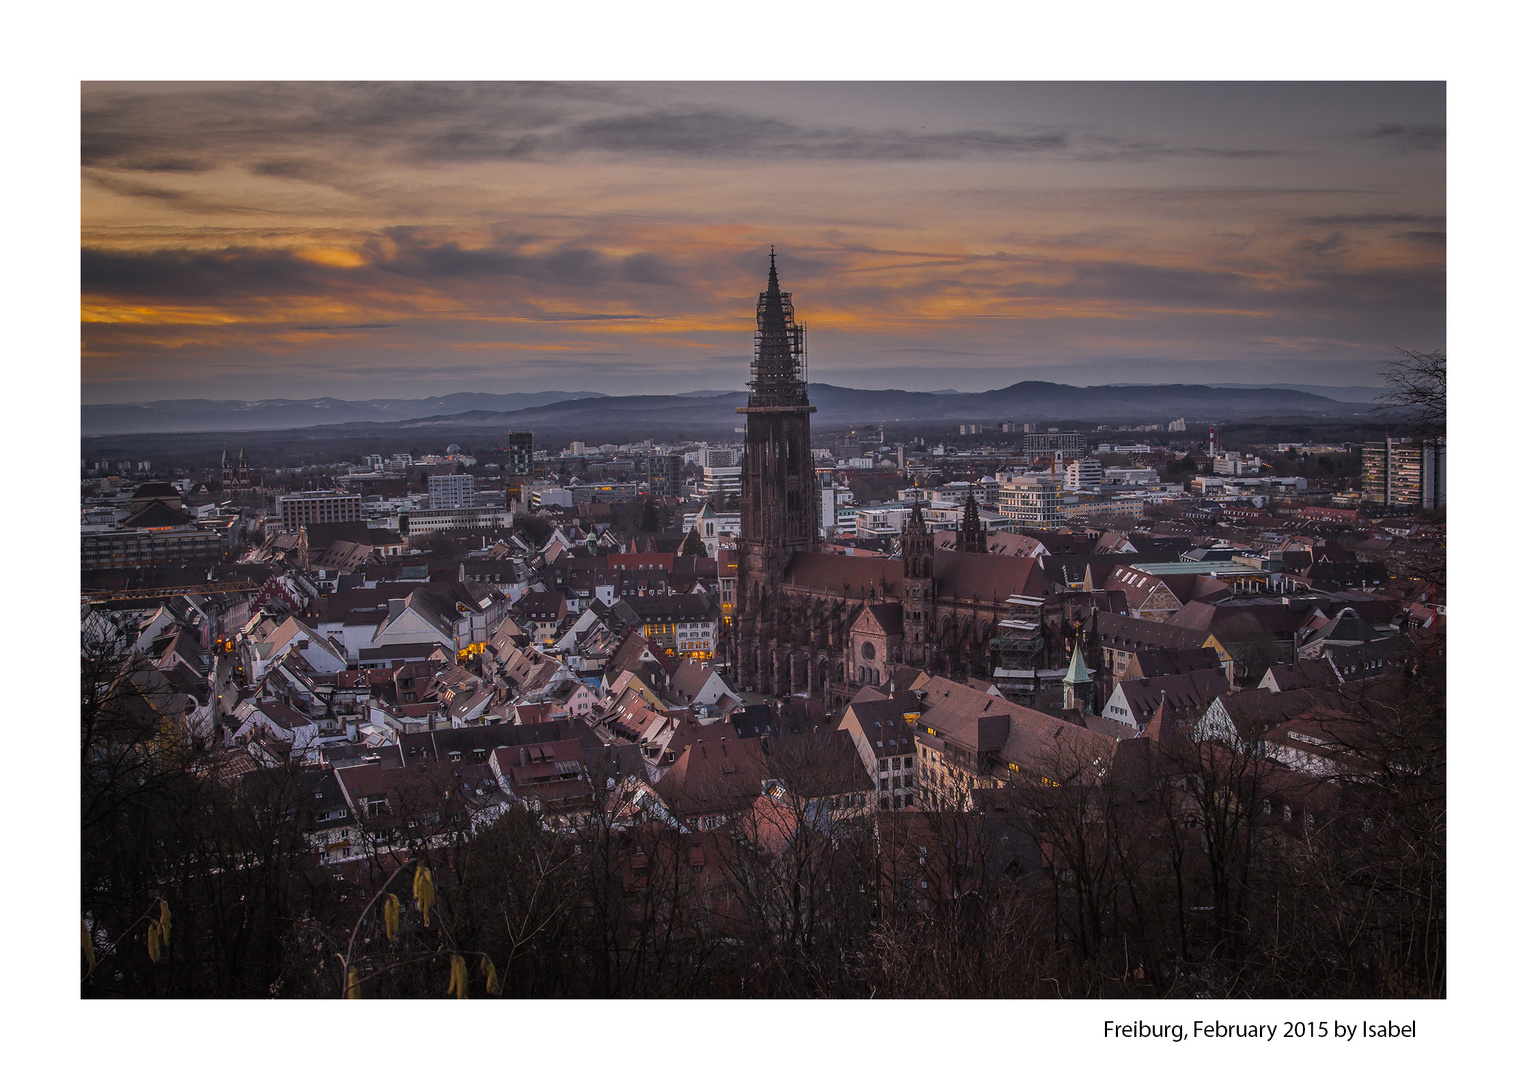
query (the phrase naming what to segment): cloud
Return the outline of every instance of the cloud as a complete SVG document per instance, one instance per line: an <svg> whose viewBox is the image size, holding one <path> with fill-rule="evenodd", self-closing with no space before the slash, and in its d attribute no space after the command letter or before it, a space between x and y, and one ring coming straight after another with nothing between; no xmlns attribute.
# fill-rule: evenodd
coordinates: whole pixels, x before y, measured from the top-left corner
<svg viewBox="0 0 1527 1080"><path fill-rule="evenodd" d="M1444 124L1417 124L1383 123L1364 133L1364 138L1382 143L1393 152L1435 152L1445 150L1446 130Z"/></svg>
<svg viewBox="0 0 1527 1080"><path fill-rule="evenodd" d="M1407 224L1441 226L1445 223L1445 216L1408 213L1349 213L1330 215L1301 217L1293 219L1292 224L1300 226L1347 226L1351 227L1372 226L1390 226L1400 224Z"/></svg>
<svg viewBox="0 0 1527 1080"><path fill-rule="evenodd" d="M331 287L336 269L316 265L287 251L234 248L202 252L168 249L140 252L119 252L86 247L81 251L81 291L84 296L150 298L166 301L222 301L260 296L322 293Z"/></svg>
<svg viewBox="0 0 1527 1080"><path fill-rule="evenodd" d="M271 84L215 84L186 92L150 84L132 92L86 84L82 114L82 162L88 166L130 167L127 162L195 153L202 169L206 155L262 175L307 178L312 167L289 153L294 146L332 155L336 146L418 164L441 165L449 162L555 160L586 152L639 159L865 161L999 160L1062 154L1082 161L1147 160L1170 157L1238 159L1271 157L1286 151L1252 146L1179 145L1111 136L1085 125L1007 124L928 131L860 124L801 124L770 113L712 106L654 106L649 102L662 94L640 85L560 84L317 84Z"/></svg>
<svg viewBox="0 0 1527 1080"><path fill-rule="evenodd" d="M183 173L194 174L206 172L214 167L210 162L196 158L181 156L164 156L147 158L131 158L114 162L115 168L131 171Z"/></svg>

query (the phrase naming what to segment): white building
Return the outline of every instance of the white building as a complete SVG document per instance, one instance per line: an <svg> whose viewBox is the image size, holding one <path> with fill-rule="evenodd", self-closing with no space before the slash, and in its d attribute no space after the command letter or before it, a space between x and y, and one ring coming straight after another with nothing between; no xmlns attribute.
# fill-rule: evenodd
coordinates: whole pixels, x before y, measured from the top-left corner
<svg viewBox="0 0 1527 1080"><path fill-rule="evenodd" d="M332 490L328 491L305 492L279 497L278 506L283 528L292 532L302 525L357 521L362 520L362 498L360 494L347 494Z"/></svg>
<svg viewBox="0 0 1527 1080"><path fill-rule="evenodd" d="M698 492L703 497L708 498L720 503L728 496L741 497L741 466L703 466Z"/></svg>
<svg viewBox="0 0 1527 1080"><path fill-rule="evenodd" d="M826 538L830 531L844 527L840 522L846 509L851 528L854 509L854 495L849 487L836 485L830 478L825 480L821 488L821 507L819 529L819 537Z"/></svg>
<svg viewBox="0 0 1527 1080"><path fill-rule="evenodd" d="M1067 491L1091 490L1100 486L1103 481L1103 469L1100 461L1092 458L1077 458L1066 464L1064 487Z"/></svg>
<svg viewBox="0 0 1527 1080"><path fill-rule="evenodd" d="M1047 473L1008 475L1009 479L1002 483L999 492L998 503L1000 512L1021 526L1048 526L1059 522L1062 516L1059 509L1061 482Z"/></svg>
<svg viewBox="0 0 1527 1080"><path fill-rule="evenodd" d="M474 478L469 474L436 474L429 477L428 484L431 510L470 508L474 506Z"/></svg>

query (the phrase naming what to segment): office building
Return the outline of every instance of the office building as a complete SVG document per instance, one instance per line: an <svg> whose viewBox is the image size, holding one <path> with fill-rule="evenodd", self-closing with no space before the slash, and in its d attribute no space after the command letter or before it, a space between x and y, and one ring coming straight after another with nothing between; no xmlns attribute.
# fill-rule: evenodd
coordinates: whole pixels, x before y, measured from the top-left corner
<svg viewBox="0 0 1527 1080"><path fill-rule="evenodd" d="M330 491L302 492L283 496L277 501L283 528L293 532L302 525L332 523L363 520L361 507L362 495Z"/></svg>
<svg viewBox="0 0 1527 1080"><path fill-rule="evenodd" d="M474 478L469 474L436 474L429 477L428 482L431 510L470 508L475 505L474 492Z"/></svg>
<svg viewBox="0 0 1527 1080"><path fill-rule="evenodd" d="M1398 508L1436 510L1446 506L1445 468L1445 444L1435 440L1385 438L1367 443L1363 448L1362 502Z"/></svg>

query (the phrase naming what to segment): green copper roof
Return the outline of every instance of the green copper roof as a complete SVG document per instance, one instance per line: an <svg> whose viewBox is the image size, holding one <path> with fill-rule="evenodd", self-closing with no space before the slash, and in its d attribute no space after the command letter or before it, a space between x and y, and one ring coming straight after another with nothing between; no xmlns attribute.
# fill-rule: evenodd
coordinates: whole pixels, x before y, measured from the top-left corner
<svg viewBox="0 0 1527 1080"><path fill-rule="evenodd" d="M1074 647L1069 666L1064 682L1070 684L1083 684L1091 682L1091 674L1082 661L1079 644Z"/></svg>

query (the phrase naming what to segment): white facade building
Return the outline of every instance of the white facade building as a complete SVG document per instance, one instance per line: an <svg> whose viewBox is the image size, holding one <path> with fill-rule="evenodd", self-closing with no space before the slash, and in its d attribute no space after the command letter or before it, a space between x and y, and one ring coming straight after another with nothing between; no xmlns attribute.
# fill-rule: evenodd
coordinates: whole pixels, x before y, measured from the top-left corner
<svg viewBox="0 0 1527 1080"><path fill-rule="evenodd" d="M435 510L469 508L474 506L474 478L469 474L436 474L429 477L428 484L430 499L430 509Z"/></svg>

